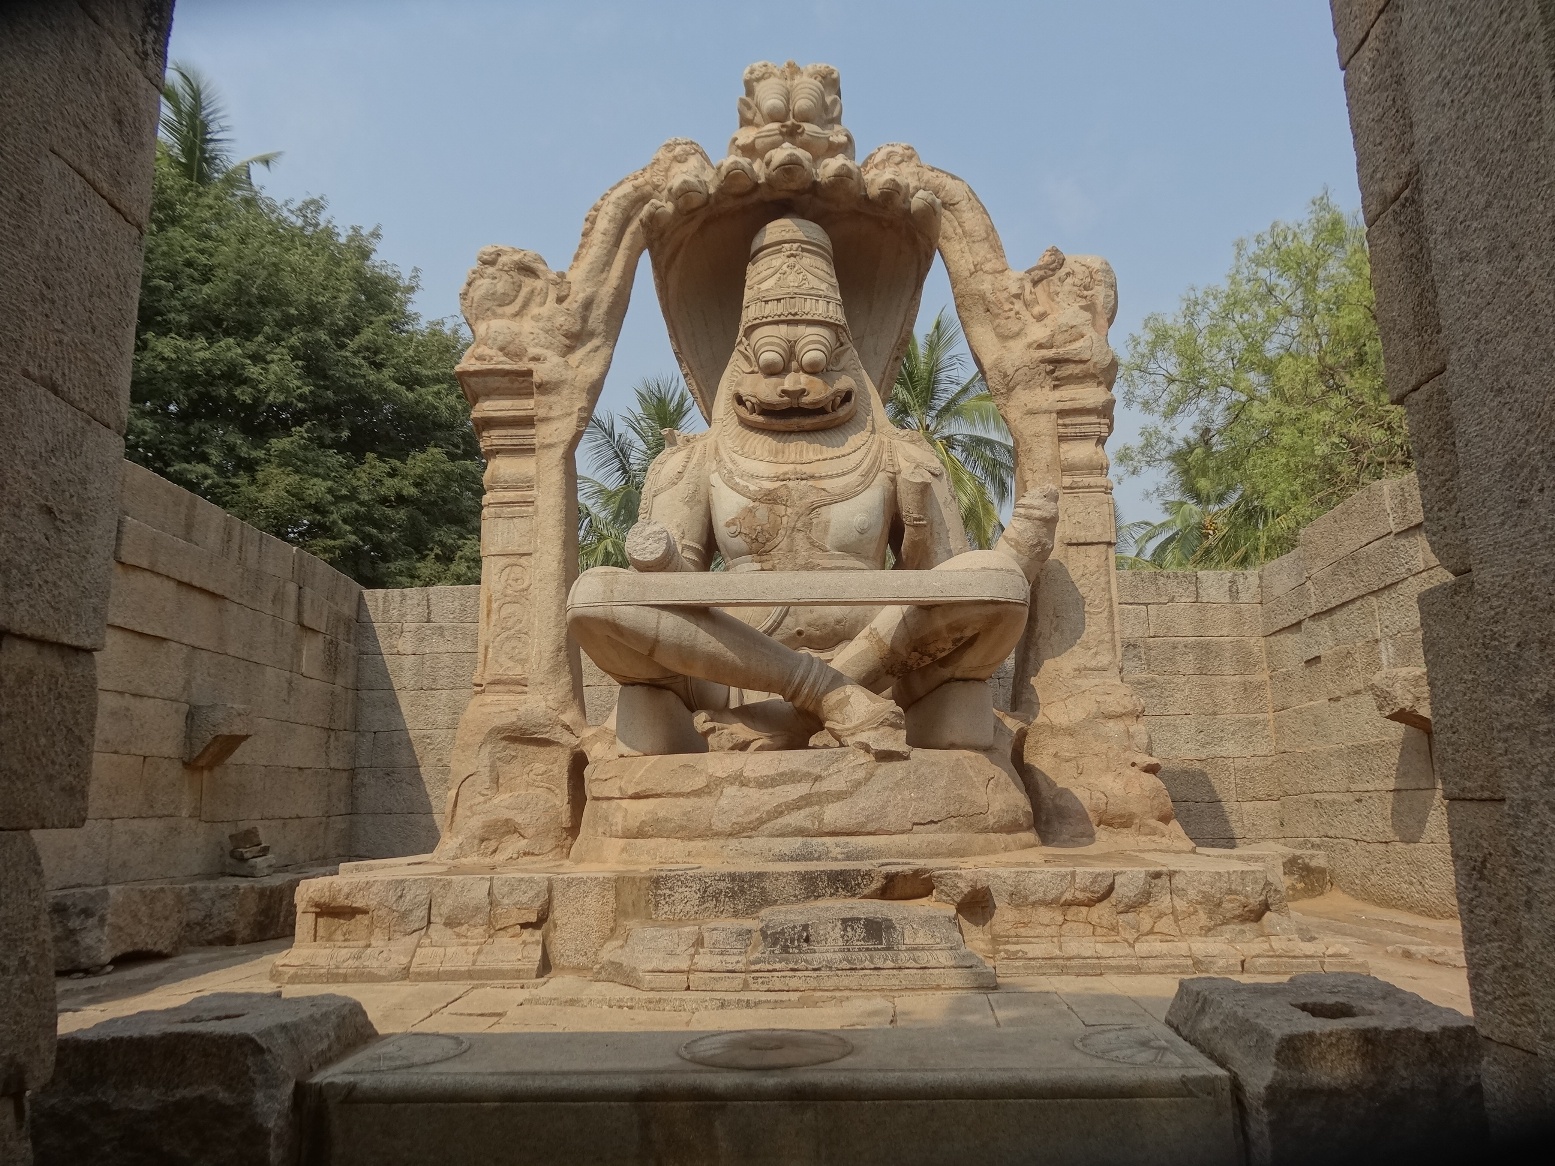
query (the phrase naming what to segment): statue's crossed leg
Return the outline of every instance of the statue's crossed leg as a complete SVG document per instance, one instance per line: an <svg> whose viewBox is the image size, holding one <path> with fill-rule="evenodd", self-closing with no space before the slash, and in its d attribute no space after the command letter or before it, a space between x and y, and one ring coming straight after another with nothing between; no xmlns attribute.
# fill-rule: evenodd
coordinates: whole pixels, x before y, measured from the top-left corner
<svg viewBox="0 0 1555 1166"><path fill-rule="evenodd" d="M830 663L782 644L726 612L710 607L617 604L572 608L568 628L600 668L622 684L648 685L674 691L690 709L720 706L725 701L696 682L780 694L801 715L798 719L767 709L742 719L759 723L774 736L798 745L822 724L841 741L881 757L905 755L903 709L949 680L987 680L1006 657L1025 627L1026 607L1005 602L975 602L922 607L894 605L881 609L866 628L838 651ZM889 686L894 700L876 695Z"/></svg>

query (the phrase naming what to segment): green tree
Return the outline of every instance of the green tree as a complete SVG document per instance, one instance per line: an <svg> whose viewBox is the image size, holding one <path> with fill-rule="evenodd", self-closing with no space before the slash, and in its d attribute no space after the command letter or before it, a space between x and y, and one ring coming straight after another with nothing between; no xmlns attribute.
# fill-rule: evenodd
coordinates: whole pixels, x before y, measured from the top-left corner
<svg viewBox="0 0 1555 1166"><path fill-rule="evenodd" d="M942 308L923 337L911 337L886 410L895 426L919 431L947 471L969 539L975 547L990 548L1000 533L999 508L1009 501L1014 479L1014 452L1008 431L978 371L965 377L966 359L958 350L962 337L960 326Z"/></svg>
<svg viewBox="0 0 1555 1166"><path fill-rule="evenodd" d="M634 387L635 407L619 418L611 412L592 416L583 435L582 450L590 474L579 478L579 569L603 565L628 566L624 548L626 536L638 517L641 494L649 465L665 448L664 430L684 431L697 416L696 405L677 376L646 377Z"/></svg>
<svg viewBox="0 0 1555 1166"><path fill-rule="evenodd" d="M375 258L378 232L336 227L318 198L287 205L268 198L248 183L246 167L265 158L232 164L226 150L227 131L208 83L183 67L170 87L157 154L134 356L127 456L221 506L241 519L306 549L370 587L477 582L482 465L453 367L467 339L459 327L421 320L411 307L418 280Z"/></svg>
<svg viewBox="0 0 1555 1166"><path fill-rule="evenodd" d="M1172 455L1170 478L1175 495L1162 501L1167 516L1158 522L1142 521L1118 525L1118 567L1182 570L1213 566L1228 569L1248 568L1276 556L1288 543L1289 519L1260 506L1235 483L1226 482L1213 450L1201 441L1184 442Z"/></svg>
<svg viewBox="0 0 1555 1166"><path fill-rule="evenodd" d="M1304 222L1277 222L1255 239L1238 241L1232 268L1223 284L1187 292L1176 315L1147 316L1121 367L1124 402L1160 420L1144 427L1139 442L1118 452L1123 471L1165 470L1165 484L1155 492L1169 514L1163 522L1141 531L1123 565L1251 566L1292 549L1300 528L1371 481L1407 473L1413 468L1403 413L1386 399L1364 230L1357 216L1346 215L1326 193L1313 201Z"/></svg>

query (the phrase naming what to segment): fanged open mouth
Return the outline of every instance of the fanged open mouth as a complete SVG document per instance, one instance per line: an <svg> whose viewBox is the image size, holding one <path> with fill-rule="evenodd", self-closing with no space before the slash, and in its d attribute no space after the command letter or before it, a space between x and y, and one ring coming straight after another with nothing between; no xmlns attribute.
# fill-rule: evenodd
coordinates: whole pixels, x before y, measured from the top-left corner
<svg viewBox="0 0 1555 1166"><path fill-rule="evenodd" d="M736 393L734 398L737 408L746 420L754 424L793 427L797 425L820 425L845 418L851 411L854 400L854 389L848 388L812 406L794 405L777 408L761 402L757 397Z"/></svg>

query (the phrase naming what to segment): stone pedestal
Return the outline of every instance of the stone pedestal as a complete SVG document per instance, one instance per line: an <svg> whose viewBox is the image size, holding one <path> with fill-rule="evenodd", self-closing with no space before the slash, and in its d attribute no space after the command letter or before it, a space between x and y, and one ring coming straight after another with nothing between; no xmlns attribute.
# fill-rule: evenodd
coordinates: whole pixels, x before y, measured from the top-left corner
<svg viewBox="0 0 1555 1166"><path fill-rule="evenodd" d="M755 918L717 920L699 924L628 924L622 938L612 940L602 952L598 977L638 988L703 991L889 990L907 988L992 988L997 984L993 966L966 947L953 908L942 904L842 899L763 908Z"/></svg>
<svg viewBox="0 0 1555 1166"><path fill-rule="evenodd" d="M1289 914L1280 878L1266 863L1213 856L1034 847L995 855L816 862L684 862L634 867L588 863L532 863L521 870L420 858L346 864L336 877L312 880L299 888L296 944L273 965L272 978L284 983L531 979L563 970L667 992L719 984L742 991L865 985L874 980L954 988L1035 975L1292 973L1366 970L1345 949L1301 937Z"/></svg>
<svg viewBox="0 0 1555 1166"><path fill-rule="evenodd" d="M747 753L712 753L620 758L592 764L585 775L587 802L571 861L636 865L663 862L766 862L946 857L996 853L1035 846L1030 802L1007 756L963 750L914 750L906 760L879 762L856 749L837 748Z"/></svg>
<svg viewBox="0 0 1555 1166"><path fill-rule="evenodd" d="M278 994L218 993L171 1008L112 1019L60 1038L55 1078L35 1099L34 1134L38 1166L72 1166L83 1161L115 1166L154 1162L168 1166L289 1166L298 1161L303 1131L295 1101L298 1083L376 1037L376 1032L359 1002L330 994L283 1000Z"/></svg>

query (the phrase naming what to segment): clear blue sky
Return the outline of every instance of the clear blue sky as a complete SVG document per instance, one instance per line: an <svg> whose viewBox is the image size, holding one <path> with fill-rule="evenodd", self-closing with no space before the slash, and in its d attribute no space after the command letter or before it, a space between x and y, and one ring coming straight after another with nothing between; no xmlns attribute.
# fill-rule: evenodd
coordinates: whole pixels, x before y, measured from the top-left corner
<svg viewBox="0 0 1555 1166"><path fill-rule="evenodd" d="M566 267L589 205L671 136L693 137L718 159L734 128L742 68L758 59L830 62L841 70L845 119L863 155L885 141L909 141L931 162L967 178L990 208L1014 265L1029 266L1047 245L1108 257L1119 275L1120 309L1112 340L1120 353L1146 313L1173 310L1185 289L1222 278L1235 240L1299 215L1326 186L1346 208L1358 205L1354 159L1326 0L1034 0L1003 2L616 3L420 2L177 0L170 57L197 65L218 84L235 127L238 156L278 149L285 155L260 181L277 198L325 195L337 221L382 227L381 257L422 277L421 311L431 317L455 315L461 281L480 245L499 242L540 251L554 268ZM622 408L637 377L675 369L645 262L601 407ZM1118 483L1125 519L1154 516L1144 481ZM951 298L938 266L924 295L924 321ZM1138 427L1120 406L1114 449Z"/></svg>

